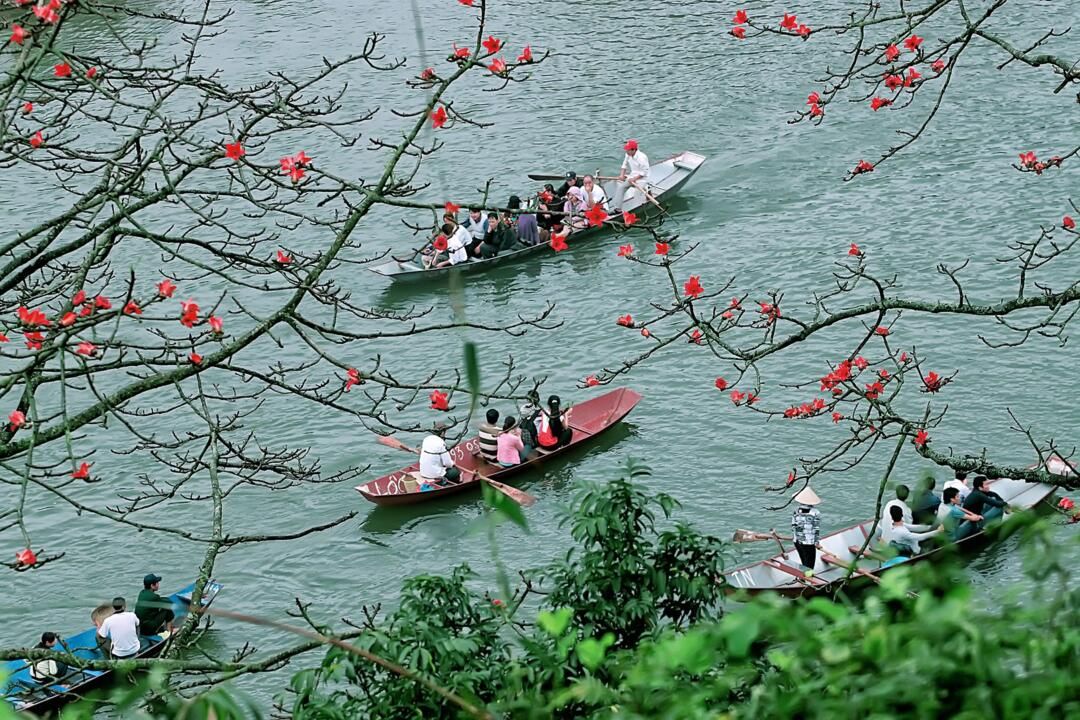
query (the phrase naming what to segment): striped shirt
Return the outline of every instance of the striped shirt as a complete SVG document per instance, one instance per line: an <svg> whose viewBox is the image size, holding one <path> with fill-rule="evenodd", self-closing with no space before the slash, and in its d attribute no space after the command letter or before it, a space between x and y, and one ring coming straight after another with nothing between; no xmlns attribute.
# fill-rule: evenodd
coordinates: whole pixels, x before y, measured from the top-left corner
<svg viewBox="0 0 1080 720"><path fill-rule="evenodd" d="M793 511L792 520L793 539L795 543L805 545L816 545L820 537L820 514L818 510L812 508L808 509L801 507Z"/></svg>
<svg viewBox="0 0 1080 720"><path fill-rule="evenodd" d="M480 424L478 430L478 437L480 453L485 460L491 463L497 462L499 428L486 422Z"/></svg>

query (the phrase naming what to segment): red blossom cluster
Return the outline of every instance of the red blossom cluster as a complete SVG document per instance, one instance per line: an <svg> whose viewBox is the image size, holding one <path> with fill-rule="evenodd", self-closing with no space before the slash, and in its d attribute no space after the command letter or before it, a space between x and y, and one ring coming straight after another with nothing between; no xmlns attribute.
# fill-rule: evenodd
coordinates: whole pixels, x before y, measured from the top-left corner
<svg viewBox="0 0 1080 720"><path fill-rule="evenodd" d="M1057 506L1060 511L1068 517L1070 523L1076 523L1080 522L1080 509L1076 508L1074 501L1067 497L1062 497L1059 501Z"/></svg>
<svg viewBox="0 0 1080 720"><path fill-rule="evenodd" d="M813 401L796 406L791 406L784 410L783 415L785 418L806 417L811 417L817 414L825 408L826 404L824 400L816 397Z"/></svg>
<svg viewBox="0 0 1080 720"><path fill-rule="evenodd" d="M347 371L347 377L343 392L349 392L352 386L362 384L362 378L359 371L355 368L349 368Z"/></svg>
<svg viewBox="0 0 1080 720"><path fill-rule="evenodd" d="M1035 151L1029 151L1025 153L1019 153L1020 166L1021 170L1034 172L1040 176L1044 170L1053 167L1060 167L1063 161L1061 157L1055 156L1044 162L1038 160Z"/></svg>
<svg viewBox="0 0 1080 720"><path fill-rule="evenodd" d="M282 173L288 176L293 183L296 183L304 177L305 171L311 164L311 158L307 156L303 150L294 155L280 158L280 165Z"/></svg>
<svg viewBox="0 0 1080 720"><path fill-rule="evenodd" d="M429 396L431 410L445 411L449 410L448 398L448 394L434 389Z"/></svg>

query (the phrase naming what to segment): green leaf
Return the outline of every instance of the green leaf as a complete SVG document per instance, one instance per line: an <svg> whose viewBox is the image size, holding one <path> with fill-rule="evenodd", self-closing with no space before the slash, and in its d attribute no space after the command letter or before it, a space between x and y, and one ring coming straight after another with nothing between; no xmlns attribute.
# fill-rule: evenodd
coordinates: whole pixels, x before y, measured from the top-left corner
<svg viewBox="0 0 1080 720"><path fill-rule="evenodd" d="M607 648L611 646L614 642L614 635L611 633L607 633L599 640L594 638L590 638L580 641L575 649L577 655L582 664L591 671L593 671L600 666L604 659Z"/></svg>
<svg viewBox="0 0 1080 720"><path fill-rule="evenodd" d="M573 615L573 608L561 608L552 612L544 611L540 612L537 619L538 625L549 635L556 638L562 636L568 627Z"/></svg>
<svg viewBox="0 0 1080 720"><path fill-rule="evenodd" d="M807 609L812 612L819 614L833 622L838 622L843 620L848 614L846 609L842 606L828 599L821 597L813 597L807 604Z"/></svg>
<svg viewBox="0 0 1080 720"><path fill-rule="evenodd" d="M754 613L748 609L741 612L730 613L724 616L721 622L721 627L728 645L729 652L736 657L742 657L746 656L752 643L756 638L760 630L760 622Z"/></svg>
<svg viewBox="0 0 1080 720"><path fill-rule="evenodd" d="M466 374L471 396L470 411L470 416L475 410L480 392L480 373L476 347L473 342L467 341L464 345L464 359Z"/></svg>
<svg viewBox="0 0 1080 720"><path fill-rule="evenodd" d="M514 501L501 492L493 488L486 483L483 483L483 496L485 501L496 513L500 513L527 532L529 530L526 518L520 506Z"/></svg>

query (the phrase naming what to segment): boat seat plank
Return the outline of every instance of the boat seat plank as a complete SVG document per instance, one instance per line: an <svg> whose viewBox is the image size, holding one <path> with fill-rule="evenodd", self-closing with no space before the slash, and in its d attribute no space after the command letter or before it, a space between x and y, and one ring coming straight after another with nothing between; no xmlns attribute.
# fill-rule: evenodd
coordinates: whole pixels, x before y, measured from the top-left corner
<svg viewBox="0 0 1080 720"><path fill-rule="evenodd" d="M772 560L767 560L763 562L768 566L797 578L812 585L819 586L828 584L827 582L816 577L808 576L803 572L792 567Z"/></svg>

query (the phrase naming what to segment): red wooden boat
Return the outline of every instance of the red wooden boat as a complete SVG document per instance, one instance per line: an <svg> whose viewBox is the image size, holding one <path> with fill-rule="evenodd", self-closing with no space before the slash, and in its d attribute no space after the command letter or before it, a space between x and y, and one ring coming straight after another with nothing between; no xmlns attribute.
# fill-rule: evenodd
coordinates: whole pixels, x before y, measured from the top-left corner
<svg viewBox="0 0 1080 720"><path fill-rule="evenodd" d="M396 505L420 503L478 487L480 482L477 471L487 477L499 481L533 467L547 459L587 442L623 419L643 397L629 388L618 388L574 406L569 425L573 430L572 441L562 448L542 456L536 453L525 463L508 468L490 464L479 456L478 437L473 437L451 449L450 454L461 471L461 481L456 484L425 491L410 488L413 484L408 474L418 470L419 462L356 487L357 491L370 501L380 505Z"/></svg>

